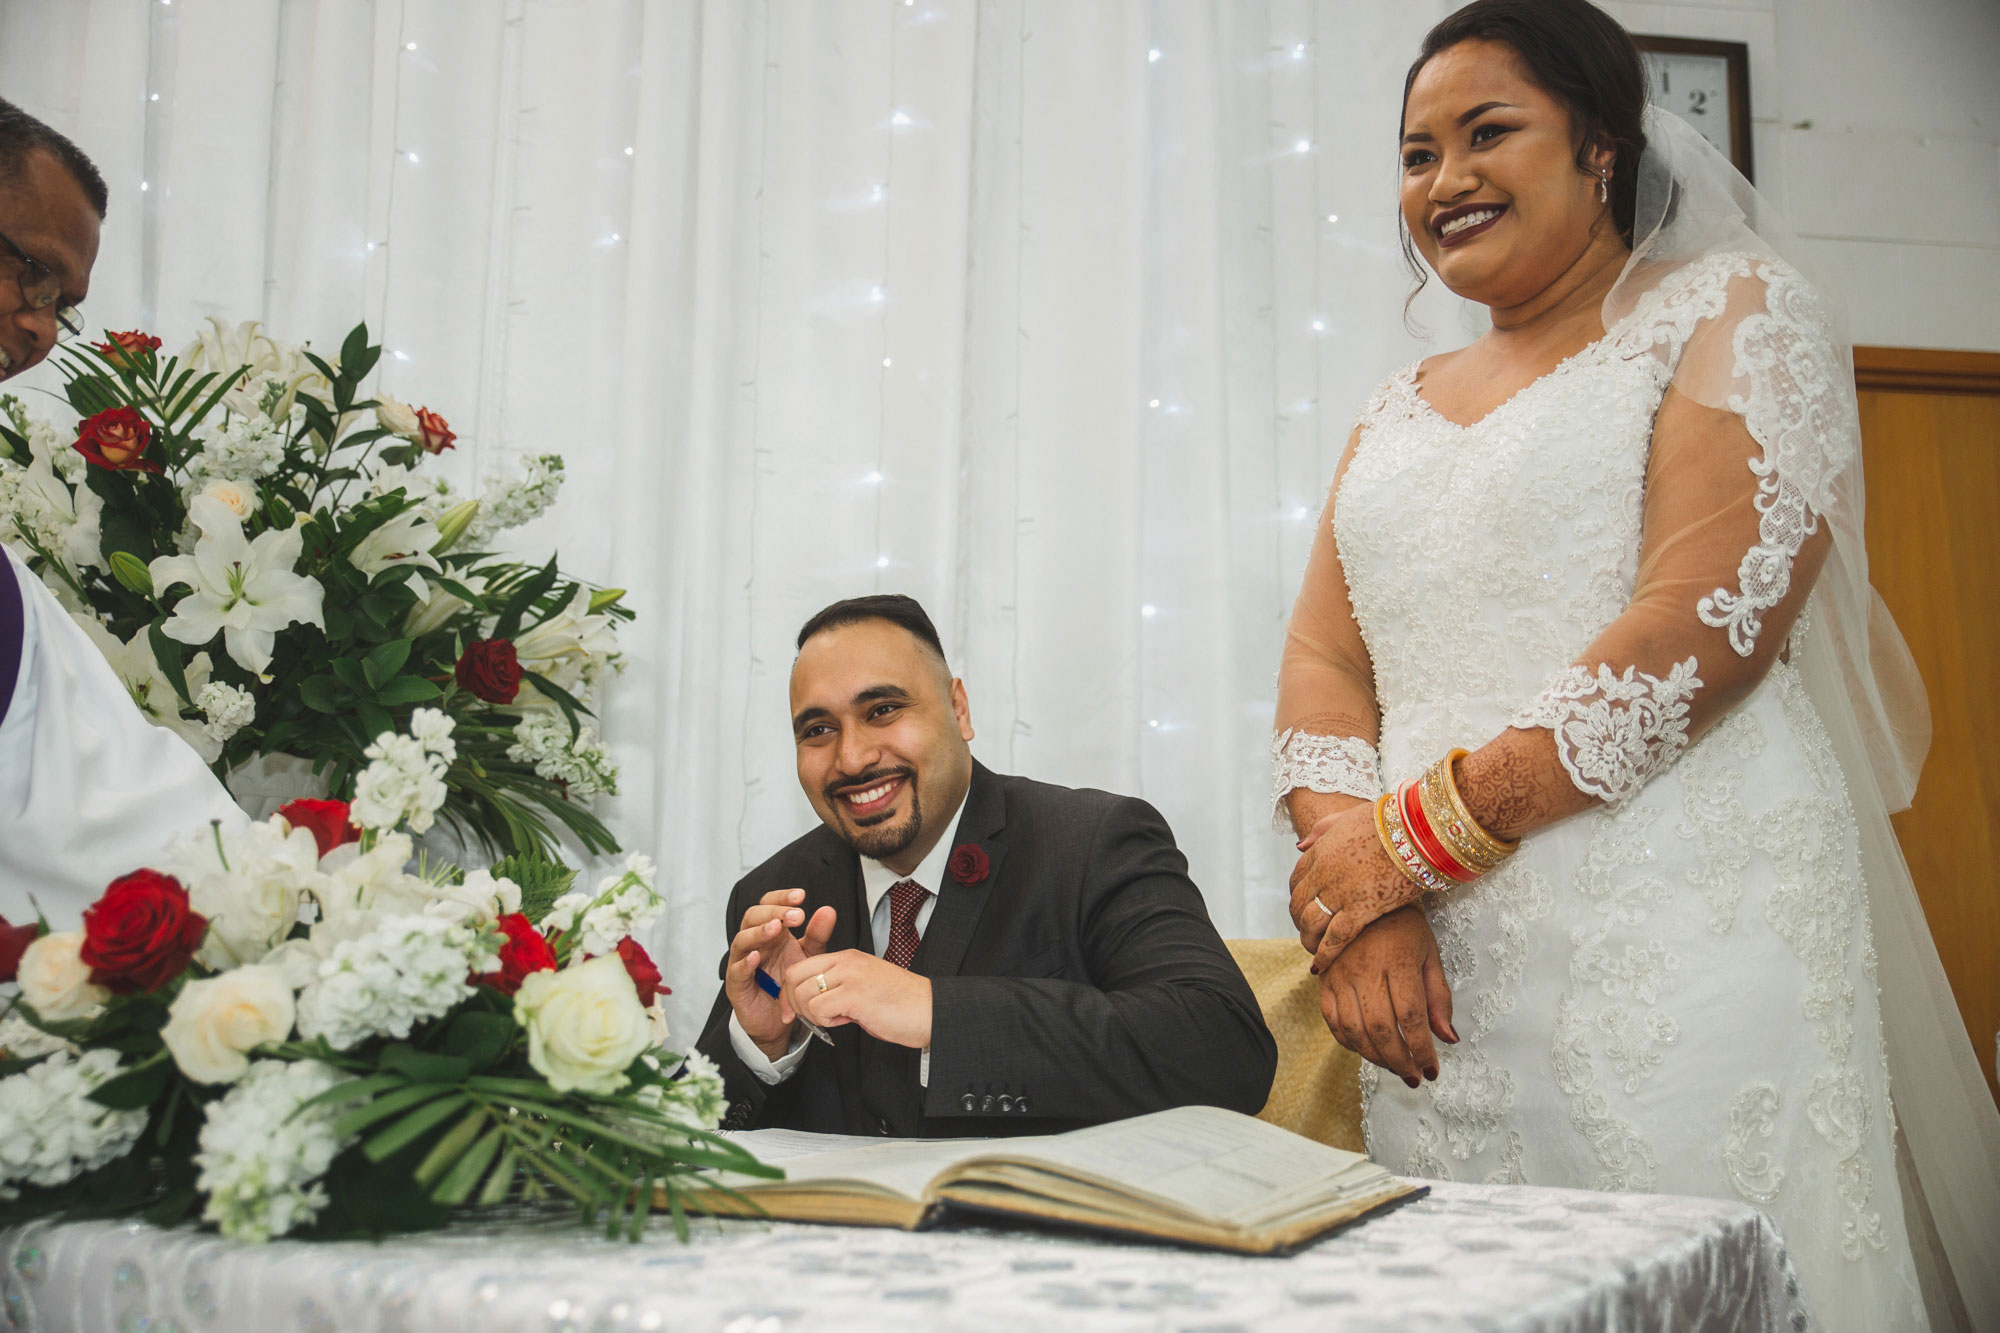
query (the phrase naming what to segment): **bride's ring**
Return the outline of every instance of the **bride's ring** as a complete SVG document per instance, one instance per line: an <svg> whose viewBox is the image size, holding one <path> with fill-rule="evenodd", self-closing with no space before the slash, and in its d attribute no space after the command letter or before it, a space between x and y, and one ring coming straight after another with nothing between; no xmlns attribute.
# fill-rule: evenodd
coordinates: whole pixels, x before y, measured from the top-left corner
<svg viewBox="0 0 2000 1333"><path fill-rule="evenodd" d="M1311 904L1320 907L1321 911L1330 917L1334 915L1333 911L1325 906L1316 894L1311 900Z"/></svg>
<svg viewBox="0 0 2000 1333"><path fill-rule="evenodd" d="M826 978L823 973L815 977L817 991L823 993L828 989Z"/></svg>

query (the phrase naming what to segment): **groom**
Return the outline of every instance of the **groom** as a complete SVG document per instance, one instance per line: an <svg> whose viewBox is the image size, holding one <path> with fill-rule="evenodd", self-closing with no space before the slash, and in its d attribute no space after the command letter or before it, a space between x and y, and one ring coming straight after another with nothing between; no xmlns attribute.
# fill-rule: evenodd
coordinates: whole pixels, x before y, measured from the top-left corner
<svg viewBox="0 0 2000 1333"><path fill-rule="evenodd" d="M726 1126L928 1137L1045 1133L1196 1102L1255 1113L1268 1097L1276 1050L1249 987L1212 926L1164 820L1144 801L994 774L971 758L973 732L964 684L951 676L933 623L912 598L885 594L835 603L802 628L790 688L799 781L822 822L735 885L725 919L735 924L716 1001L698 1047L722 1067L731 1107ZM826 1031L831 1044L818 1041L797 1014Z"/></svg>

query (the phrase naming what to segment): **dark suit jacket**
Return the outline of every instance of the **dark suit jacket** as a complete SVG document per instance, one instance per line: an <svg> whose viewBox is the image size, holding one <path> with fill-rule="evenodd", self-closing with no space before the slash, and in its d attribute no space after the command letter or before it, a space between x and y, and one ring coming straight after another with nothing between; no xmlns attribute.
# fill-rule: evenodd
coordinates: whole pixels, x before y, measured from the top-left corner
<svg viewBox="0 0 2000 1333"><path fill-rule="evenodd" d="M726 1126L936 1137L1046 1133L1187 1104L1216 1105L1254 1114L1267 1099L1277 1053L1250 988L1212 925L1164 819L1142 800L995 774L976 764L954 844L983 847L990 869L982 883L931 885L939 895L912 967L933 981L933 1029L928 1088L919 1084L919 1052L874 1039L853 1024L833 1029L834 1047L814 1041L792 1077L773 1087L754 1077L736 1055L729 1038L730 1005L720 992L697 1047L721 1066L731 1107ZM830 903L839 915L828 949L874 948L857 854L830 830L821 825L743 877L730 894L725 927L733 935L748 907L774 889L804 888L806 914Z"/></svg>

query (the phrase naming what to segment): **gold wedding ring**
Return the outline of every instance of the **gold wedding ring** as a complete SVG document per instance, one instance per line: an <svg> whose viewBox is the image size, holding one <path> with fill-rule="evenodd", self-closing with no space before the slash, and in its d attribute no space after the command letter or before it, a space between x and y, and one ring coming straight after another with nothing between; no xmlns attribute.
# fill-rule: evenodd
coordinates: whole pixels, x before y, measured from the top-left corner
<svg viewBox="0 0 2000 1333"><path fill-rule="evenodd" d="M823 973L815 977L817 987L817 991L823 993L828 989L826 978Z"/></svg>

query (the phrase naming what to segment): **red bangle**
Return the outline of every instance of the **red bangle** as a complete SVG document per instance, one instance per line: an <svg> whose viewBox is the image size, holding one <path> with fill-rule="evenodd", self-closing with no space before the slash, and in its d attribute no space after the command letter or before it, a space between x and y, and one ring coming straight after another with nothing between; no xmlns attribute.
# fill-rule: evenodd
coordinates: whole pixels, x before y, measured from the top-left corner
<svg viewBox="0 0 2000 1333"><path fill-rule="evenodd" d="M1401 788L1397 795L1398 805L1405 825L1418 850L1428 862L1444 875L1459 883L1469 883L1479 878L1451 856L1430 826L1418 794L1419 781L1412 781Z"/></svg>

